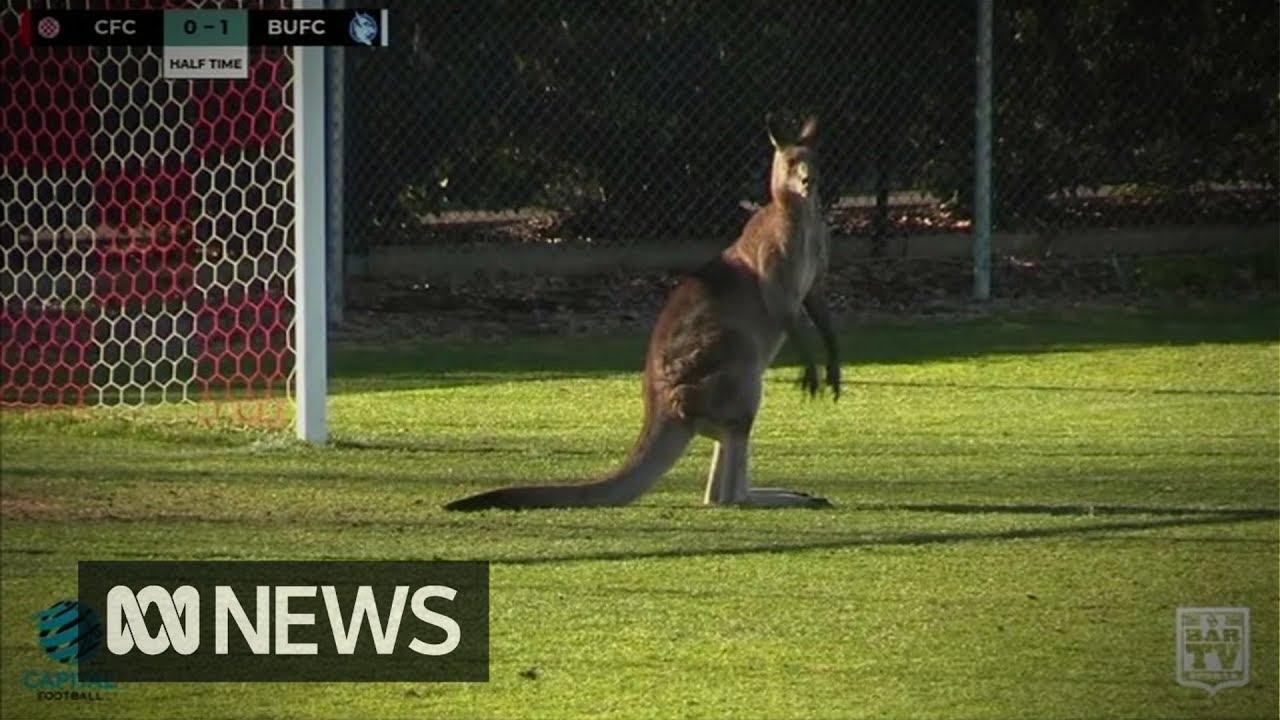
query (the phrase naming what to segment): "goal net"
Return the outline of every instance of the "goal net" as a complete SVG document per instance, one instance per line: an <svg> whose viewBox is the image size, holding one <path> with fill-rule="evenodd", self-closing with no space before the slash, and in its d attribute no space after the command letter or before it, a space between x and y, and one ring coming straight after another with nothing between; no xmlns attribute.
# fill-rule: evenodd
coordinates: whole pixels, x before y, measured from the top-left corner
<svg viewBox="0 0 1280 720"><path fill-rule="evenodd" d="M197 418L258 426L284 426L292 417L290 390L294 374L294 242L293 57L288 48L251 48L248 80L163 80L159 47L25 47L19 40L21 9L7 6L0 10L3 27L0 154L3 159L0 294L0 402L7 406L113 406L158 403L194 403ZM165 2L133 2L112 4L113 9L163 9ZM84 0L64 0L58 7L99 9L101 4ZM206 7L235 6L214 1Z"/></svg>

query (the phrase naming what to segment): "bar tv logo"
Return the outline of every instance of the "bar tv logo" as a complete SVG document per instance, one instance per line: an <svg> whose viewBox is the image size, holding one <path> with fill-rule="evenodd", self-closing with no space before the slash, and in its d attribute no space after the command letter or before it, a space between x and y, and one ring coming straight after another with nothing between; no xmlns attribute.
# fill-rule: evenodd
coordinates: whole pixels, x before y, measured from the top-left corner
<svg viewBox="0 0 1280 720"><path fill-rule="evenodd" d="M1204 689L1212 695L1222 689L1247 685L1250 674L1250 609L1243 607L1179 607L1176 615L1177 637L1177 681L1179 685Z"/></svg>
<svg viewBox="0 0 1280 720"><path fill-rule="evenodd" d="M79 673L118 681L185 682L259 681L488 681L488 565L476 562L124 562L88 561L79 563L80 605L97 610L102 622L102 642L98 651L80 660Z"/></svg>

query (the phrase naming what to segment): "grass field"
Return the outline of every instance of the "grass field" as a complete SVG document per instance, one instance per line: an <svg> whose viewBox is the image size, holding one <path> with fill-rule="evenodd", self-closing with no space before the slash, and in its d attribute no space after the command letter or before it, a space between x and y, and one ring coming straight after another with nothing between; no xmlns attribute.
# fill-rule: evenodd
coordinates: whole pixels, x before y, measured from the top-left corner
<svg viewBox="0 0 1280 720"><path fill-rule="evenodd" d="M638 421L639 336L453 344L409 341L387 346L334 348L331 448L308 448L272 434L198 429L172 409L127 416L6 412L3 416L0 685L4 717L287 717L1274 718L1277 710L1278 492L1280 485L1280 306L1269 303L1144 311L1103 309L875 324L845 331L847 395L840 403L803 401L785 362L770 374L754 453L756 482L826 494L838 507L828 511L722 510L698 505L710 447L704 440L638 505L620 509L451 515L437 509L446 499L509 482L576 479L610 468L630 446ZM36 645L30 614L74 593L77 559L483 559L492 561L492 681L484 684L132 684L98 702L40 701L19 682L24 669L55 670ZM1251 683L1213 695L1174 684L1174 612L1182 605L1241 605L1253 608Z"/></svg>

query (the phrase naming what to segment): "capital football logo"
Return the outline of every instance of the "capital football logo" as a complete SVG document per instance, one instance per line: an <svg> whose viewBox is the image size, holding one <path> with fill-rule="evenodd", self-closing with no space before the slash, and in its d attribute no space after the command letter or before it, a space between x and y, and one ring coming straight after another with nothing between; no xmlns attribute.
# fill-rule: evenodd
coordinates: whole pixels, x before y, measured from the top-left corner
<svg viewBox="0 0 1280 720"><path fill-rule="evenodd" d="M37 627L38 642L47 655L54 661L65 664L73 664L93 654L101 645L103 633L101 623L95 612L75 601L63 600L34 615Z"/></svg>

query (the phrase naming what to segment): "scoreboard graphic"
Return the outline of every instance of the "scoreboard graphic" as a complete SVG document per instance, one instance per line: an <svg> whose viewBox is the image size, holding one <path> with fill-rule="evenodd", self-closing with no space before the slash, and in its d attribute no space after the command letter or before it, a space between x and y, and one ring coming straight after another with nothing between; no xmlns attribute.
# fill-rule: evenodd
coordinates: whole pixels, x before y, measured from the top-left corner
<svg viewBox="0 0 1280 720"><path fill-rule="evenodd" d="M162 46L164 79L245 79L248 73L248 47L253 46L330 46L383 47L388 45L389 29L387 9L348 9L344 10L145 10L123 11L26 10L21 17L20 40L30 47L93 45L120 46Z"/></svg>
<svg viewBox="0 0 1280 720"><path fill-rule="evenodd" d="M169 11L163 13L163 71L165 79L245 79L248 71L248 28L247 11L201 10Z"/></svg>

